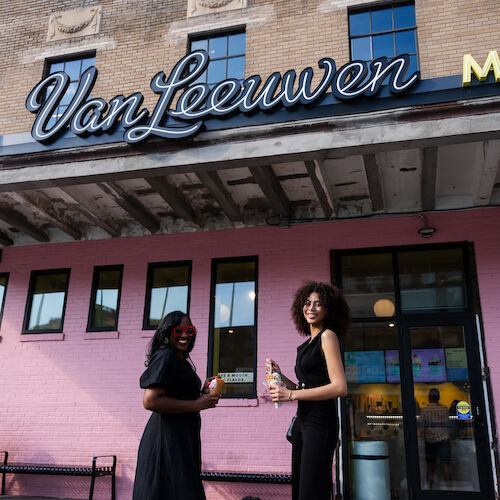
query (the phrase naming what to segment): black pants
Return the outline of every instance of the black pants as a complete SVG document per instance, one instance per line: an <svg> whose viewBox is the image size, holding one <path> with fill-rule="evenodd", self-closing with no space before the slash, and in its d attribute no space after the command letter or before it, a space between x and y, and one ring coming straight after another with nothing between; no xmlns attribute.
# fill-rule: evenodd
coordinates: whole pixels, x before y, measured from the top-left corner
<svg viewBox="0 0 500 500"><path fill-rule="evenodd" d="M336 444L338 431L336 427L329 427L306 423L296 419L292 434L292 500L332 500L332 475L333 457Z"/></svg>

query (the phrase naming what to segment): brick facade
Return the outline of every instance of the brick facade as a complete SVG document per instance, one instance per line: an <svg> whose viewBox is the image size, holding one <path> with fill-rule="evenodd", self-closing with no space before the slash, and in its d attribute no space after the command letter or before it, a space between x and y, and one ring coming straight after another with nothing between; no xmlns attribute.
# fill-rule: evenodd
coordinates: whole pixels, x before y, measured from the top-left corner
<svg viewBox="0 0 500 500"><path fill-rule="evenodd" d="M372 3L362 1L316 0L277 1L249 0L247 8L238 10L187 18L187 0L128 2L117 3L107 0L91 3L103 6L100 34L46 42L51 13L82 7L79 1L35 0L12 0L1 4L2 33L0 37L3 56L0 62L0 80L3 84L0 99L0 134L23 132L31 128L33 117L25 108L25 99L31 89L42 77L45 58L96 51L96 66L101 71L94 93L107 100L122 91L125 96L138 90L146 94L145 106L152 106L157 101L148 86L152 76L161 70L168 72L176 61L186 53L189 35L244 26L247 32L246 75L258 74L266 76L274 71L299 70L310 65L314 67L321 57L332 57L339 66L349 61L348 8ZM462 55L469 52L482 63L488 52L500 47L500 34L496 28L500 7L496 0L474 1L461 1L416 0L415 4L419 53L423 79L459 74L462 70Z"/></svg>

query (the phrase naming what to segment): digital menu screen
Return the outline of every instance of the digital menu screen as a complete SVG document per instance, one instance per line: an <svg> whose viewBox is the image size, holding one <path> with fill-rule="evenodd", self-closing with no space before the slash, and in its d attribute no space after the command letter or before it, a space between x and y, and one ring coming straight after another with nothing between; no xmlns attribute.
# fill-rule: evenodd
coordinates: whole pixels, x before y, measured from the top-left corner
<svg viewBox="0 0 500 500"><path fill-rule="evenodd" d="M467 360L465 348L445 348L446 365L447 379L450 381L468 381L468 375Z"/></svg>
<svg viewBox="0 0 500 500"><path fill-rule="evenodd" d="M360 384L367 383L385 383L386 379L384 355L384 351L350 351L344 353L346 377L348 382Z"/></svg>
<svg viewBox="0 0 500 500"><path fill-rule="evenodd" d="M446 366L444 349L435 348L437 349L414 349L411 351L413 380L415 382L446 382ZM387 350L385 353L386 375L388 383L400 383L400 373L399 354L397 350Z"/></svg>

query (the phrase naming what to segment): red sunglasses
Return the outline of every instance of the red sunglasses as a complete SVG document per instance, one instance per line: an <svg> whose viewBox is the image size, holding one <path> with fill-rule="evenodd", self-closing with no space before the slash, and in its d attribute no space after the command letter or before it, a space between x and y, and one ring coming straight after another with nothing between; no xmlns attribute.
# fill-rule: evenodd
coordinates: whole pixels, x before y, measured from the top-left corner
<svg viewBox="0 0 500 500"><path fill-rule="evenodd" d="M195 327L191 325L190 325L186 327L184 327L178 326L173 328L173 332L175 336L179 337L180 336L185 332L187 336L191 336L195 335L196 331Z"/></svg>

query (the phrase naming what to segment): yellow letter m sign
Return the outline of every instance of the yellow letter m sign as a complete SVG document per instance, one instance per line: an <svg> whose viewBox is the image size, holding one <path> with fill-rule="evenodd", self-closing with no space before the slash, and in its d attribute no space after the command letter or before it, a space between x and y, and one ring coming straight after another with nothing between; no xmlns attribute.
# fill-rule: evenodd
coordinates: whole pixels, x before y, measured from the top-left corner
<svg viewBox="0 0 500 500"><path fill-rule="evenodd" d="M491 50L488 55L485 63L482 68L470 54L465 54L463 58L463 86L469 86L471 82L472 74L473 72L479 81L485 81L491 69L493 69L496 82L500 82L500 61L498 53L496 50Z"/></svg>

